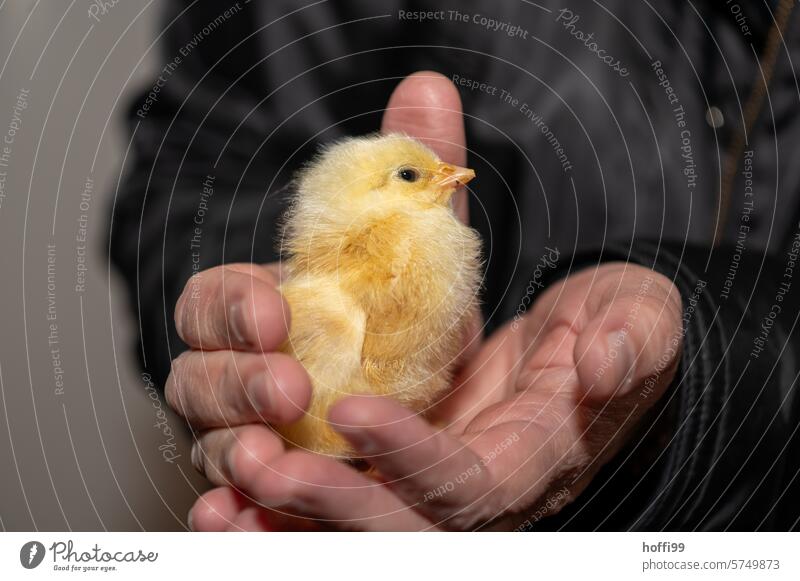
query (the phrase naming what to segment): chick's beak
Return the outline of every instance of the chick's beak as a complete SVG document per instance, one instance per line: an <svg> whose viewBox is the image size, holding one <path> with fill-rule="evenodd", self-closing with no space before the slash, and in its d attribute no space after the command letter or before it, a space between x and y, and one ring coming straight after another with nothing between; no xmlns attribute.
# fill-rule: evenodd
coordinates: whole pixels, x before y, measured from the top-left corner
<svg viewBox="0 0 800 581"><path fill-rule="evenodd" d="M465 185L475 177L474 170L446 163L441 163L435 172L433 183L441 190L445 190L453 188L459 185Z"/></svg>

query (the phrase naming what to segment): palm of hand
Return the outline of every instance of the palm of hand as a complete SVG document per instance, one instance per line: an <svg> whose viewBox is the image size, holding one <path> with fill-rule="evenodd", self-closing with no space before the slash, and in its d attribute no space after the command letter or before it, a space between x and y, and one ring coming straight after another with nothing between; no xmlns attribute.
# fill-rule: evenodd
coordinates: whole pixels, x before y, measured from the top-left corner
<svg viewBox="0 0 800 581"><path fill-rule="evenodd" d="M641 384L654 375L646 370L661 345L681 330L674 325L681 308L672 284L646 268L630 265L609 264L578 274L544 293L532 311L501 328L477 349L475 358L456 376L454 391L442 400L430 417L479 455L482 463L495 462L506 465L495 471L506 478L492 485L499 493L498 512L514 511L545 501L556 490L567 489L572 499L585 487L600 467L618 450L639 419L659 397L672 379L679 354L676 350L652 383L651 401L642 404ZM615 326L624 311L631 329L655 324L651 336L656 333L659 344L635 346L630 330L611 345L600 329ZM504 460L497 454L498 442L515 442L521 439L530 444L523 446L527 459L514 452ZM626 342L643 369L637 372L635 361L620 360Z"/></svg>

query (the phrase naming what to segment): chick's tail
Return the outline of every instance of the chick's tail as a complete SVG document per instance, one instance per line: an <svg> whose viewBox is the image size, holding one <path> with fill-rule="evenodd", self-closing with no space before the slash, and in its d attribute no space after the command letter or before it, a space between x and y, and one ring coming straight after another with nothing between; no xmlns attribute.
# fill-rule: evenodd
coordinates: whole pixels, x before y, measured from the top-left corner
<svg viewBox="0 0 800 581"><path fill-rule="evenodd" d="M369 393L369 388L362 375L361 358L366 326L366 314L339 285L335 277L316 275L302 275L282 284L281 291L290 305L292 319L289 337L280 350L295 357L303 364L311 379L313 388L311 404L306 414L297 422L275 428L294 446L315 452L339 456L350 456L352 452L347 442L332 429L327 421L328 410L333 403L346 394Z"/></svg>

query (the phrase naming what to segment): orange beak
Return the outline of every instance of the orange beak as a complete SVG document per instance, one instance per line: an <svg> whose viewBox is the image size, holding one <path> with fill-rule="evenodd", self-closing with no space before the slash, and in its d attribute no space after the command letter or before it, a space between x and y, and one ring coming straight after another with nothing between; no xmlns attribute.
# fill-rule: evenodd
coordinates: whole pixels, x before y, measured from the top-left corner
<svg viewBox="0 0 800 581"><path fill-rule="evenodd" d="M434 184L440 188L454 187L460 185L465 185L475 177L475 173L472 169L461 167L446 163L441 163L435 172Z"/></svg>
<svg viewBox="0 0 800 581"><path fill-rule="evenodd" d="M465 185L475 177L475 172L471 169L445 163L441 163L434 173L433 183L437 188L440 193L438 197L439 203L446 203L455 191L457 187Z"/></svg>

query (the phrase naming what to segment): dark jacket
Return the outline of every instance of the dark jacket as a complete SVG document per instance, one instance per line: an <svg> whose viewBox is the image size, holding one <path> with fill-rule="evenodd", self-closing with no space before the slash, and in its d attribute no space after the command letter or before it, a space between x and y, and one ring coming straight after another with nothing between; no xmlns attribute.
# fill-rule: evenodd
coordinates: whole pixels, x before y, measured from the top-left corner
<svg viewBox="0 0 800 581"><path fill-rule="evenodd" d="M536 522L533 528L604 529L798 529L800 478L797 305L800 287L796 248L800 216L800 138L800 88L791 63L800 63L800 14L791 14L772 67L767 47L774 16L760 3L717 0L655 3L637 0L574 1L565 5L548 1L458 2L328 1L304 5L283 0L234 4L175 2L164 21L163 70L130 107L131 146L114 204L110 242L112 259L126 278L142 334L136 346L144 368L163 382L171 361L185 346L177 339L171 317L177 297L192 272L224 262L276 260L276 225L287 203L283 187L322 142L377 130L389 93L404 75L429 68L455 79L464 102L471 165L478 175L470 202L472 223L483 235L486 264L484 306L489 332L515 314L534 268L550 247L561 252L557 276L598 261L629 260L657 269L676 280L687 310L683 361L675 383L631 445L606 467L582 496L559 515ZM718 221L721 245L711 246ZM752 93L767 80L769 91Z"/></svg>

